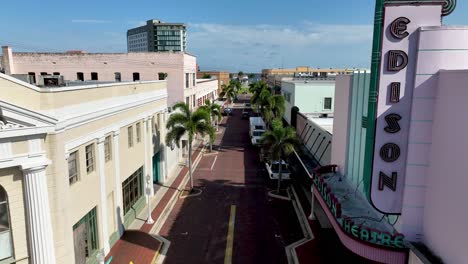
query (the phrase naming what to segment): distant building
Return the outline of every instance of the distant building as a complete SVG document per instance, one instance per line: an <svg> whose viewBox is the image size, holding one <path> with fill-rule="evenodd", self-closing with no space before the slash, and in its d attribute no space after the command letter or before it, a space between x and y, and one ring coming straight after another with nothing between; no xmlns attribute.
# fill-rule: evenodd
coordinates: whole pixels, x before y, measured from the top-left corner
<svg viewBox="0 0 468 264"><path fill-rule="evenodd" d="M29 84L40 85L53 76L62 76L66 83L89 83L142 81L166 80L168 91L168 105L172 106L175 102L185 101L190 103L190 107L196 107L196 101L201 97L205 96L204 91L198 90L196 78L196 57L183 52L166 53L154 52L122 53L46 53L24 52L12 52L12 48L4 46L0 62L0 68L4 68L6 74L26 81L29 76ZM218 86L214 84L211 97L216 98Z"/></svg>
<svg viewBox="0 0 468 264"><path fill-rule="evenodd" d="M210 77L218 80L218 95L221 91L221 86L225 84L228 84L230 80L229 76L229 72L219 71L198 71L197 74L197 78L200 79L207 75L212 76Z"/></svg>
<svg viewBox="0 0 468 264"><path fill-rule="evenodd" d="M272 68L274 69L262 69L262 79L266 82L269 87L281 86L281 81L284 77L288 78L295 77L306 77L323 78L334 77L340 74L349 74L353 72L353 70L347 69L337 69L333 68L327 69L311 68L307 66L299 66L295 68L285 69Z"/></svg>
<svg viewBox="0 0 468 264"><path fill-rule="evenodd" d="M333 110L335 87L335 79L330 79L328 80L298 80L282 81L281 92L285 98L285 108L284 119L291 124L291 111L294 106L298 107L301 113L307 114L315 117L332 116L333 114Z"/></svg>
<svg viewBox="0 0 468 264"><path fill-rule="evenodd" d="M147 52L170 51L186 51L186 24L180 23L166 23L159 20L148 20L146 25L130 29L127 32L127 48L128 52Z"/></svg>

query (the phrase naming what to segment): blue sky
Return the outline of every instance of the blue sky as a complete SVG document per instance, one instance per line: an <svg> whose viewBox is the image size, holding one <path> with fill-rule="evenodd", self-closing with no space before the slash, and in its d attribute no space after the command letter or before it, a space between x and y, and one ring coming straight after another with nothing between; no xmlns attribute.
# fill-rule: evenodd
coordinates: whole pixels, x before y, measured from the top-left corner
<svg viewBox="0 0 468 264"><path fill-rule="evenodd" d="M0 16L0 45L11 45L15 51L63 51L73 49L81 49L93 52L126 52L126 30L153 18L171 22L183 22L189 24L188 41L188 51L197 56L201 70L220 70L258 72L263 68L280 67L294 67L298 65L307 65L315 67L369 67L370 60L374 6L375 0L293 0L287 1L241 0L234 1L212 0L191 1L187 0L125 0L85 0L75 1L53 0L32 0L26 1L16 0L2 2L2 16ZM459 25L468 25L468 1L459 1L455 12L444 19L444 24Z"/></svg>

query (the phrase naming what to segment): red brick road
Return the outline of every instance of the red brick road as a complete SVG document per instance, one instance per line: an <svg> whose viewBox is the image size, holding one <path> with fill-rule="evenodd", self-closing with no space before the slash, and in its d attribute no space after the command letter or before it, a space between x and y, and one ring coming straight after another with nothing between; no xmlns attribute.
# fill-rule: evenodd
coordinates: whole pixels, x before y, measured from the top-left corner
<svg viewBox="0 0 468 264"><path fill-rule="evenodd" d="M233 263L286 263L285 246L303 237L289 202L269 199L266 194L269 190L266 178L262 173L263 168L258 159L258 150L250 145L248 133L248 120L241 120L241 110L234 110L234 116L226 117L222 125L226 127L224 134L218 134L219 140L214 144L221 146L217 155L210 154L203 157L194 173L195 186L204 192L199 196L179 199L159 234L169 240L171 244L164 263L224 263L228 225L231 205L237 205L234 233Z"/></svg>

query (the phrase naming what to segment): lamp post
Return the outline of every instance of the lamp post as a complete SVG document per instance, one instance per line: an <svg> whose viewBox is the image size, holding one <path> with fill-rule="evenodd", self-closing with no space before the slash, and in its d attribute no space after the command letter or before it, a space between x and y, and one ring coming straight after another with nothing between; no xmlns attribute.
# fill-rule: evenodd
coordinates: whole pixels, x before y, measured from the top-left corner
<svg viewBox="0 0 468 264"><path fill-rule="evenodd" d="M104 264L105 258L105 254L103 249L99 250L99 251L96 256L96 259L99 264Z"/></svg>
<svg viewBox="0 0 468 264"><path fill-rule="evenodd" d="M311 190L311 212L309 217L307 218L310 220L315 220L314 209L314 188L312 183Z"/></svg>
<svg viewBox="0 0 468 264"><path fill-rule="evenodd" d="M149 175L147 175L146 178L147 181L146 194L148 197L148 204L147 202L148 208L148 217L146 223L149 224L153 224L154 222L151 215L151 201L150 203L151 195L151 179Z"/></svg>

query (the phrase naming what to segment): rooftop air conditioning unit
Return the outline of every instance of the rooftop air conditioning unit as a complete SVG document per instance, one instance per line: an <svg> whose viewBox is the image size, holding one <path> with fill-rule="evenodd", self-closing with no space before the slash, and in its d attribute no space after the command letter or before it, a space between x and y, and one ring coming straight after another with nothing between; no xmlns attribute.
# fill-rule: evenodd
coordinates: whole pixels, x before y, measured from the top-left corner
<svg viewBox="0 0 468 264"><path fill-rule="evenodd" d="M65 82L63 76L61 75L40 75L39 78L38 82L38 86L51 87L65 86Z"/></svg>

